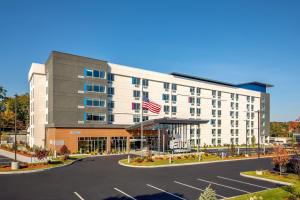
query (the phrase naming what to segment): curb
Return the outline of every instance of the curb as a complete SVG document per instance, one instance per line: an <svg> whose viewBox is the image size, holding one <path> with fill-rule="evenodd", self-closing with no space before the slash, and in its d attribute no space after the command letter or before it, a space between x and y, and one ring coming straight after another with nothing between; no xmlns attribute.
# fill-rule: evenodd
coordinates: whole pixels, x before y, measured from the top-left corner
<svg viewBox="0 0 300 200"><path fill-rule="evenodd" d="M225 160L207 161L203 162L194 162L190 163L174 164L167 164L156 166L138 166L125 164L120 161L119 160L118 164L125 167L138 168L155 168L172 167L188 166L195 165L207 164L216 163L229 162L245 160L249 160L258 159L257 157L255 158L243 158L239 159ZM272 156L268 156L264 157L259 158L261 159L274 157Z"/></svg>
<svg viewBox="0 0 300 200"><path fill-rule="evenodd" d="M255 179L269 182L277 184L289 186L294 185L291 183L289 183L281 181L273 180L265 178L255 177L257 176L248 175L241 173L240 172L240 176L244 176L243 177Z"/></svg>
<svg viewBox="0 0 300 200"><path fill-rule="evenodd" d="M78 161L86 158L90 158L91 157L87 157L83 158L79 158L70 162L70 163L64 165L52 167L50 168L41 169L33 170L13 171L4 172L0 172L0 175L4 175L17 174L22 174L35 173L39 172L46 171L53 169L55 169L68 166Z"/></svg>

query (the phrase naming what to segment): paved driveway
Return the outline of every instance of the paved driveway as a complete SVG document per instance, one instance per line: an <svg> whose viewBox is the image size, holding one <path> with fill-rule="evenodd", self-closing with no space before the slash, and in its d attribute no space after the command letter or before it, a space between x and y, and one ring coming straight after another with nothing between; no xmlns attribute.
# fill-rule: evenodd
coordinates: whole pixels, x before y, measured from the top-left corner
<svg viewBox="0 0 300 200"><path fill-rule="evenodd" d="M10 165L10 164L12 160L12 159L5 157L0 155L0 166L6 165Z"/></svg>
<svg viewBox="0 0 300 200"><path fill-rule="evenodd" d="M215 189L219 199L275 187L277 186L271 183L245 178L239 175L240 171L254 170L258 168L271 168L270 159L250 160L207 164L166 168L146 169L140 169L124 167L117 164L117 161L123 156L111 156L85 159L70 166L32 174L12 175L0 175L0 199L11 200L9 199L35 200L51 199L60 200L97 200L101 199L112 200L128 199L147 200L152 199L169 200L178 199L197 199L202 190L211 184L213 189Z"/></svg>

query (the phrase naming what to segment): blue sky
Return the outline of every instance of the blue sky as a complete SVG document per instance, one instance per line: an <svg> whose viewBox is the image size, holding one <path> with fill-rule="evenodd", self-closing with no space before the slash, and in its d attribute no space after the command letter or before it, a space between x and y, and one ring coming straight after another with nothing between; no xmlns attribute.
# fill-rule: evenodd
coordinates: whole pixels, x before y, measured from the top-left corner
<svg viewBox="0 0 300 200"><path fill-rule="evenodd" d="M0 0L0 82L8 91L8 95L28 91L27 80L27 75L31 62L37 62L44 63L51 51L55 50L97 58L116 63L124 64L162 72L180 72L235 83L245 82L254 80L273 84L275 87L269 90L271 94L271 120L293 120L300 115L300 91L299 87L300 67L300 1L295 0L281 1L271 0L207 1L159 0L145 1L138 0L116 1L80 1L62 0L40 1Z"/></svg>

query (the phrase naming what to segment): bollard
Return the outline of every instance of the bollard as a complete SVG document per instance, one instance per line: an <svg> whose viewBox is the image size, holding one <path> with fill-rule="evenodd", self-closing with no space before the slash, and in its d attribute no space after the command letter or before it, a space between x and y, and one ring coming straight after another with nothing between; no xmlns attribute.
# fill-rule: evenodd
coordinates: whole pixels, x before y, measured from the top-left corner
<svg viewBox="0 0 300 200"><path fill-rule="evenodd" d="M13 161L11 163L11 170L15 170L19 169L19 162Z"/></svg>
<svg viewBox="0 0 300 200"><path fill-rule="evenodd" d="M172 162L172 156L170 156L169 159L169 164L173 163Z"/></svg>
<svg viewBox="0 0 300 200"><path fill-rule="evenodd" d="M199 163L201 160L201 154L199 154L198 159Z"/></svg>
<svg viewBox="0 0 300 200"><path fill-rule="evenodd" d="M130 164L130 155L128 155L128 164Z"/></svg>
<svg viewBox="0 0 300 200"><path fill-rule="evenodd" d="M240 155L240 148L238 146L238 150L237 154Z"/></svg>

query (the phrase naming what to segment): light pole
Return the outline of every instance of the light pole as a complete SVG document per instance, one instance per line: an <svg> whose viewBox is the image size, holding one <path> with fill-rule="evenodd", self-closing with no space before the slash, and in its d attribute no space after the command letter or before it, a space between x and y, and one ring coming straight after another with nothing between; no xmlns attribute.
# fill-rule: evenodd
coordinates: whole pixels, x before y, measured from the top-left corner
<svg viewBox="0 0 300 200"><path fill-rule="evenodd" d="M255 111L258 113L258 148L257 146L258 150L258 158L260 158L260 110Z"/></svg>
<svg viewBox="0 0 300 200"><path fill-rule="evenodd" d="M15 98L15 115L14 126L15 124L14 129L14 140L15 138L14 143L15 157L15 161L17 161L17 97L18 97L16 93Z"/></svg>

